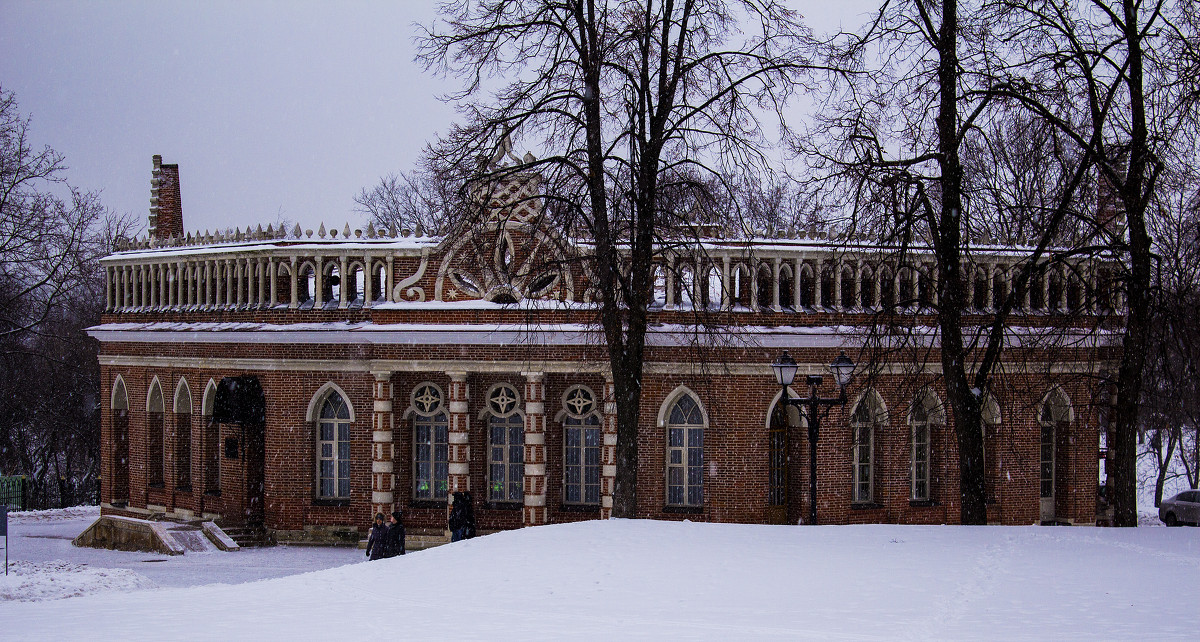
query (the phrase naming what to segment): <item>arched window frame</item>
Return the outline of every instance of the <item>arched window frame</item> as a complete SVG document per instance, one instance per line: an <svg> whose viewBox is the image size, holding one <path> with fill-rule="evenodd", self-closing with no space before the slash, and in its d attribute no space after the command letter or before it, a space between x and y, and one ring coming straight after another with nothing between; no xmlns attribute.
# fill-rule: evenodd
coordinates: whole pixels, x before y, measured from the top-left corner
<svg viewBox="0 0 1200 642"><path fill-rule="evenodd" d="M1055 485L1061 481L1055 468L1058 460L1058 441L1062 436L1058 434L1058 425L1062 423L1071 424L1074 418L1073 408L1069 397L1061 387L1054 385L1043 397L1038 405L1037 418L1041 433L1039 465L1039 492L1041 498L1056 497Z"/></svg>
<svg viewBox="0 0 1200 642"><path fill-rule="evenodd" d="M770 311L773 307L773 291L777 284L774 277L771 264L766 261L761 261L758 265L754 281L755 295L758 310L763 311Z"/></svg>
<svg viewBox="0 0 1200 642"><path fill-rule="evenodd" d="M446 501L449 487L449 446L448 442L449 424L445 392L439 385L428 380L415 385L410 395L410 405L404 416L412 415L413 454L412 485L413 498L418 501Z"/></svg>
<svg viewBox="0 0 1200 642"><path fill-rule="evenodd" d="M117 375L114 380L110 400L112 443L112 479L105 482L109 484L111 499L114 503L128 502L129 497L129 397L127 387L121 375Z"/></svg>
<svg viewBox="0 0 1200 642"><path fill-rule="evenodd" d="M213 412L217 390L217 385L215 379L210 378L205 387L205 391L202 400L202 410L204 435L203 439L204 477L204 493L212 495L219 495L221 487L220 462L221 451L220 446L220 427L213 419Z"/></svg>
<svg viewBox="0 0 1200 642"><path fill-rule="evenodd" d="M563 504L595 506L600 504L600 483L602 468L601 462L603 437L600 410L601 405L591 388L581 385L574 385L565 390L562 396L562 408L555 418L563 427Z"/></svg>
<svg viewBox="0 0 1200 642"><path fill-rule="evenodd" d="M323 385L311 398L307 418L313 427L314 457L314 495L318 501L346 502L351 498L351 466L352 428L355 418L353 405L345 391L336 384L330 382Z"/></svg>
<svg viewBox="0 0 1200 642"><path fill-rule="evenodd" d="M945 422L944 408L941 401L932 390L924 390L916 395L910 408L908 420L910 431L910 500L918 502L930 500L932 495L931 483L932 453L932 437L936 426L943 426Z"/></svg>
<svg viewBox="0 0 1200 642"><path fill-rule="evenodd" d="M486 405L478 417L485 423L488 453L487 458L487 501L497 503L523 503L524 491L524 434L525 416L521 409L521 397L517 387L505 381L491 385L485 397Z"/></svg>
<svg viewBox="0 0 1200 642"><path fill-rule="evenodd" d="M176 428L175 432L174 455L176 477L175 482L177 490L190 491L192 484L191 472L192 422L192 397L188 383L185 377L181 377L176 387L173 404Z"/></svg>
<svg viewBox="0 0 1200 642"><path fill-rule="evenodd" d="M707 271L704 293L704 299L703 303L706 308L712 309L721 307L724 298L724 284L721 268L716 265L711 265Z"/></svg>
<svg viewBox="0 0 1200 642"><path fill-rule="evenodd" d="M861 264L859 280L859 304L865 310L870 310L874 309L876 288L875 273L871 266L865 262Z"/></svg>
<svg viewBox="0 0 1200 642"><path fill-rule="evenodd" d="M321 298L322 309L333 309L339 306L343 285L343 277L339 262L335 260L329 260L322 265Z"/></svg>
<svg viewBox="0 0 1200 642"><path fill-rule="evenodd" d="M873 451L876 428L887 424L887 410L882 398L874 389L869 389L861 395L852 408L850 415L851 440L852 448L851 458L852 466L852 503L865 504L874 502L874 460Z"/></svg>
<svg viewBox="0 0 1200 642"><path fill-rule="evenodd" d="M659 411L659 425L665 428L665 502L668 507L687 508L702 508L704 503L704 439L708 424L708 414L698 396L685 386L680 386L667 397ZM686 399L694 405L695 413L682 405ZM683 415L682 419L676 412L677 406Z"/></svg>
<svg viewBox="0 0 1200 642"><path fill-rule="evenodd" d="M147 394L146 408L147 458L147 484L152 487L161 488L165 485L165 424L164 419L165 405L161 385L156 375L152 381Z"/></svg>
<svg viewBox="0 0 1200 642"><path fill-rule="evenodd" d="M791 404L782 404L783 392L779 391L774 397L771 402L764 427L768 436L768 489L767 500L768 506L786 506L788 493L788 431L793 428L807 428L807 421L796 406ZM788 393L790 399L797 399L803 396L789 386ZM783 418L782 426L776 419ZM776 416L783 412L782 418Z"/></svg>
<svg viewBox="0 0 1200 642"><path fill-rule="evenodd" d="M367 274L363 261L358 260L353 260L349 262L347 269L347 277L342 284L347 293L346 296L348 306L359 307L363 306L366 302L364 297Z"/></svg>
<svg viewBox="0 0 1200 642"><path fill-rule="evenodd" d="M814 271L811 263L806 261L801 266L799 275L800 281L799 291L800 295L800 300L796 302L796 310L810 309L814 306L815 288L815 284Z"/></svg>
<svg viewBox="0 0 1200 642"><path fill-rule="evenodd" d="M315 306L315 299L318 280L316 266L314 262L305 260L298 268L297 281L297 292L296 303L299 308L304 309L310 309Z"/></svg>
<svg viewBox="0 0 1200 642"><path fill-rule="evenodd" d="M779 274L777 287L779 292L779 304L781 309L794 310L797 308L794 298L795 292L795 284L793 270L791 266L787 263L780 263Z"/></svg>

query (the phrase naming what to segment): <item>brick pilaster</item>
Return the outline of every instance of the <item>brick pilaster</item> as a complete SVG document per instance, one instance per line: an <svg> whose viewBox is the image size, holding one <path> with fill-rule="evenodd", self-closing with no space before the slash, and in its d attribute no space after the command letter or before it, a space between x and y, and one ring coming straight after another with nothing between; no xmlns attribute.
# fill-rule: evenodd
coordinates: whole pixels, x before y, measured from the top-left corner
<svg viewBox="0 0 1200 642"><path fill-rule="evenodd" d="M522 373L526 379L524 396L526 401L524 431L524 493L523 526L531 526L545 524L547 520L546 503L545 397L544 374L539 372Z"/></svg>
<svg viewBox="0 0 1200 642"><path fill-rule="evenodd" d="M447 372L450 382L448 394L449 426L448 435L448 476L449 492L470 491L469 466L470 462L468 396L467 372Z"/></svg>
<svg viewBox="0 0 1200 642"><path fill-rule="evenodd" d="M391 372L387 371L374 372L373 393L372 438L372 513L388 514L393 510L395 481L394 468L394 442L393 386L391 382Z"/></svg>
<svg viewBox="0 0 1200 642"><path fill-rule="evenodd" d="M615 387L610 376L605 378L604 391L602 427L601 474L601 519L607 519L611 517L615 484L616 468L617 420L617 406L615 400Z"/></svg>

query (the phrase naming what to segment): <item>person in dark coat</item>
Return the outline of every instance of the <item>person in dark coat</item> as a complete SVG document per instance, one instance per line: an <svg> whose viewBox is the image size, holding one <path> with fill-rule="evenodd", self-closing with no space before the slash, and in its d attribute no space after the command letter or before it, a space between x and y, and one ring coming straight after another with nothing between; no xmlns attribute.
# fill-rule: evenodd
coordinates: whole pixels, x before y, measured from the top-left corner
<svg viewBox="0 0 1200 642"><path fill-rule="evenodd" d="M473 537L475 533L475 522L473 511L471 494L467 492L454 492L451 497L451 505L448 520L448 527L451 533L451 542L455 542Z"/></svg>
<svg viewBox="0 0 1200 642"><path fill-rule="evenodd" d="M390 523L384 535L384 557L392 557L405 554L405 529L401 521L402 515L401 510L397 510L391 513Z"/></svg>
<svg viewBox="0 0 1200 642"><path fill-rule="evenodd" d="M383 558L385 553L384 541L388 528L383 513L378 513L375 517L374 524L371 528L367 544L366 555L370 560L375 560Z"/></svg>

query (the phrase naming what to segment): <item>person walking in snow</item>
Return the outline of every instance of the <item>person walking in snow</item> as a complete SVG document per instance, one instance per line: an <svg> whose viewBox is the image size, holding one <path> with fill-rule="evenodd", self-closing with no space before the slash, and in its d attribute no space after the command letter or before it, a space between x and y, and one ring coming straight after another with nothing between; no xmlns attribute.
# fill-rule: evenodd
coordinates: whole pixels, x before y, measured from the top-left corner
<svg viewBox="0 0 1200 642"><path fill-rule="evenodd" d="M470 492L454 492L450 499L450 513L448 519L448 527L451 533L451 542L455 542L473 537L475 533L475 521L473 513L472 500Z"/></svg>
<svg viewBox="0 0 1200 642"><path fill-rule="evenodd" d="M405 529L401 522L402 514L399 509L391 513L390 522L384 535L383 557L392 557L405 554Z"/></svg>
<svg viewBox="0 0 1200 642"><path fill-rule="evenodd" d="M388 528L383 513L378 513L375 517L374 523L371 528L367 544L366 555L370 560L376 560L384 557L384 541Z"/></svg>

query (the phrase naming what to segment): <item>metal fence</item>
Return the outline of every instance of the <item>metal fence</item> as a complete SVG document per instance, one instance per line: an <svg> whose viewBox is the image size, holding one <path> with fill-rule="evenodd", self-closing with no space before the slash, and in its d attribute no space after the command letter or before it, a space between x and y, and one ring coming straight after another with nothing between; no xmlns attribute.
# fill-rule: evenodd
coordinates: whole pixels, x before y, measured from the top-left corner
<svg viewBox="0 0 1200 642"><path fill-rule="evenodd" d="M28 479L24 476L12 476L10 477L0 477L0 505L5 505L11 510L26 510L28 503Z"/></svg>

